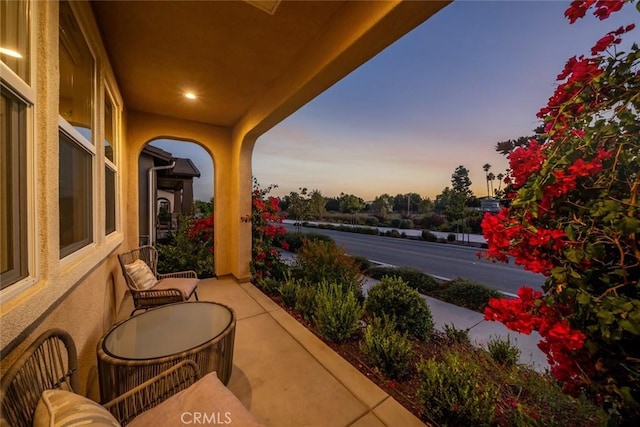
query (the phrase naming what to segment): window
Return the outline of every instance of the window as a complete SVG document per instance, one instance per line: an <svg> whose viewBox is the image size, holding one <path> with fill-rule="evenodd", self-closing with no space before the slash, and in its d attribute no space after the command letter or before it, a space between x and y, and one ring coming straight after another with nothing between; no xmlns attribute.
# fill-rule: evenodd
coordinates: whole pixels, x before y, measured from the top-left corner
<svg viewBox="0 0 640 427"><path fill-rule="evenodd" d="M60 117L59 148L59 197L60 215L59 219L60 249L60 257L62 258L93 242L93 180L94 176L93 169L96 150L93 144L93 126L95 66L95 60L68 2L62 1L59 8L59 37L60 87L59 110Z"/></svg>
<svg viewBox="0 0 640 427"><path fill-rule="evenodd" d="M115 164L115 160L114 147L115 143L114 138L117 130L114 112L115 108L108 91L105 92L104 115L104 143L105 169L105 234L107 235L116 231L116 182L117 170Z"/></svg>
<svg viewBox="0 0 640 427"><path fill-rule="evenodd" d="M116 231L116 206L115 202L116 194L116 174L109 166L105 166L105 207L106 211L105 234L109 234Z"/></svg>
<svg viewBox="0 0 640 427"><path fill-rule="evenodd" d="M88 142L92 144L92 127L94 67L94 58L85 40L68 2L61 2L59 11L60 17L60 26L59 30L60 36L59 56L60 64L60 87L59 114L83 136Z"/></svg>
<svg viewBox="0 0 640 427"><path fill-rule="evenodd" d="M62 131L59 134L60 146L59 169L60 241L60 254L61 258L85 246L93 241L92 234L92 226L93 222L92 213L92 155L80 146Z"/></svg>
<svg viewBox="0 0 640 427"><path fill-rule="evenodd" d="M31 127L33 90L30 86L31 78L31 2L25 1L0 0L0 187L0 289L4 289L30 275L29 252L29 184L27 151L30 143L28 131Z"/></svg>
<svg viewBox="0 0 640 427"><path fill-rule="evenodd" d="M30 2L26 1L2 0L0 3L0 57L3 63L17 75L21 79L28 84L30 83L30 30L29 26L30 22Z"/></svg>
<svg viewBox="0 0 640 427"><path fill-rule="evenodd" d="M0 247L0 284L2 289L28 276L27 229L26 210L27 212L26 195L26 104L12 95L3 86L1 95L0 114Z"/></svg>

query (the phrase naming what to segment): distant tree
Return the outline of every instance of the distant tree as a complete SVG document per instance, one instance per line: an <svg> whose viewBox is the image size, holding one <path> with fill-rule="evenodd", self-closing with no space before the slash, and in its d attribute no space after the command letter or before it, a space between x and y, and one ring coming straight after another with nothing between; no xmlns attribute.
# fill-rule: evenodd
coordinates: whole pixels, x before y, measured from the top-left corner
<svg viewBox="0 0 640 427"><path fill-rule="evenodd" d="M491 192L487 194L489 196L494 193L493 184L494 179L495 181L496 176L491 172L489 172L487 176L487 182L489 186L490 183L491 188Z"/></svg>
<svg viewBox="0 0 640 427"><path fill-rule="evenodd" d="M429 197L423 199L418 209L419 214L420 213L425 214L431 213L434 209L434 203Z"/></svg>
<svg viewBox="0 0 640 427"><path fill-rule="evenodd" d="M452 187L453 191L459 193L463 194L467 198L473 196L473 192L470 188L472 183L469 177L469 170L462 165L459 165L455 170L451 178Z"/></svg>
<svg viewBox="0 0 640 427"><path fill-rule="evenodd" d="M288 208L287 213L289 218L296 221L296 227L298 232L301 233L301 222L305 220L310 211L310 206L309 199L307 196L307 188L299 188L299 192L291 192L288 196Z"/></svg>
<svg viewBox="0 0 640 427"><path fill-rule="evenodd" d="M489 172L491 168L491 165L487 163L484 166L483 164L483 169L485 172L485 174L487 182L487 197L490 197L489 182Z"/></svg>
<svg viewBox="0 0 640 427"><path fill-rule="evenodd" d="M339 212L340 210L340 203L338 198L334 197L329 197L331 198L326 198L325 209L330 212Z"/></svg>
<svg viewBox="0 0 640 427"><path fill-rule="evenodd" d="M350 194L341 193L339 199L340 212L354 215L360 211L366 206L363 199L354 195ZM356 218L352 218L353 222Z"/></svg>
<svg viewBox="0 0 640 427"><path fill-rule="evenodd" d="M209 201L197 200L194 203L193 208L193 212L201 217L205 218L211 216L214 211L214 199L212 196Z"/></svg>
<svg viewBox="0 0 640 427"><path fill-rule="evenodd" d="M381 195L380 195L375 198L371 205L371 209L375 215L377 215L382 218L386 218L389 213L393 210L394 201L394 197L390 196L390 195L386 193Z"/></svg>
<svg viewBox="0 0 640 427"><path fill-rule="evenodd" d="M325 203L326 205L326 199L318 189L313 189L309 195L309 204L310 212L318 215L319 219L322 220L324 215L326 212Z"/></svg>

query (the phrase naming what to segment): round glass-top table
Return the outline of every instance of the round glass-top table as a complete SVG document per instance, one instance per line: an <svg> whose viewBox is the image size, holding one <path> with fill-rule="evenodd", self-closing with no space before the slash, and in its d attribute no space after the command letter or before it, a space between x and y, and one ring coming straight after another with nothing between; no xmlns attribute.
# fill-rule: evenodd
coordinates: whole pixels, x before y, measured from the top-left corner
<svg viewBox="0 0 640 427"><path fill-rule="evenodd" d="M138 385L183 360L193 360L198 367L200 376L215 370L222 383L227 384L230 378L233 360L233 348L235 333L235 314L231 308L219 303L198 301L169 304L154 308L130 318L112 327L98 343L98 364L101 400L108 401Z"/></svg>

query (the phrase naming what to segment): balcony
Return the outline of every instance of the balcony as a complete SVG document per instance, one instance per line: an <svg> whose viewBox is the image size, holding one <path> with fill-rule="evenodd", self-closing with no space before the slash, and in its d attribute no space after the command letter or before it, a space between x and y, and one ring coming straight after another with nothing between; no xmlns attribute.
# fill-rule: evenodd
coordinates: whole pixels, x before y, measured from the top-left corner
<svg viewBox="0 0 640 427"><path fill-rule="evenodd" d="M228 387L257 418L268 426L330 426L334 427L359 426L423 426L423 423L341 357L254 286L250 283L237 284L233 279L204 279L198 287L200 300L221 302L233 308L237 317L233 371ZM119 320L126 319L133 307L128 293L119 310Z"/></svg>

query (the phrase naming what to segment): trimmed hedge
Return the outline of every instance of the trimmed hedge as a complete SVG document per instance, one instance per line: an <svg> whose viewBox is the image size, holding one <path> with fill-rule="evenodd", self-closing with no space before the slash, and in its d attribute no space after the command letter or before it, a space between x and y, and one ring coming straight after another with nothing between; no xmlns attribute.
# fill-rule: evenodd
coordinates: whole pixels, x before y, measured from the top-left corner
<svg viewBox="0 0 640 427"><path fill-rule="evenodd" d="M366 270L365 274L375 279L381 280L384 276L393 277L400 277L412 288L426 295L431 295L444 287L431 276L416 269L407 267L373 267Z"/></svg>

